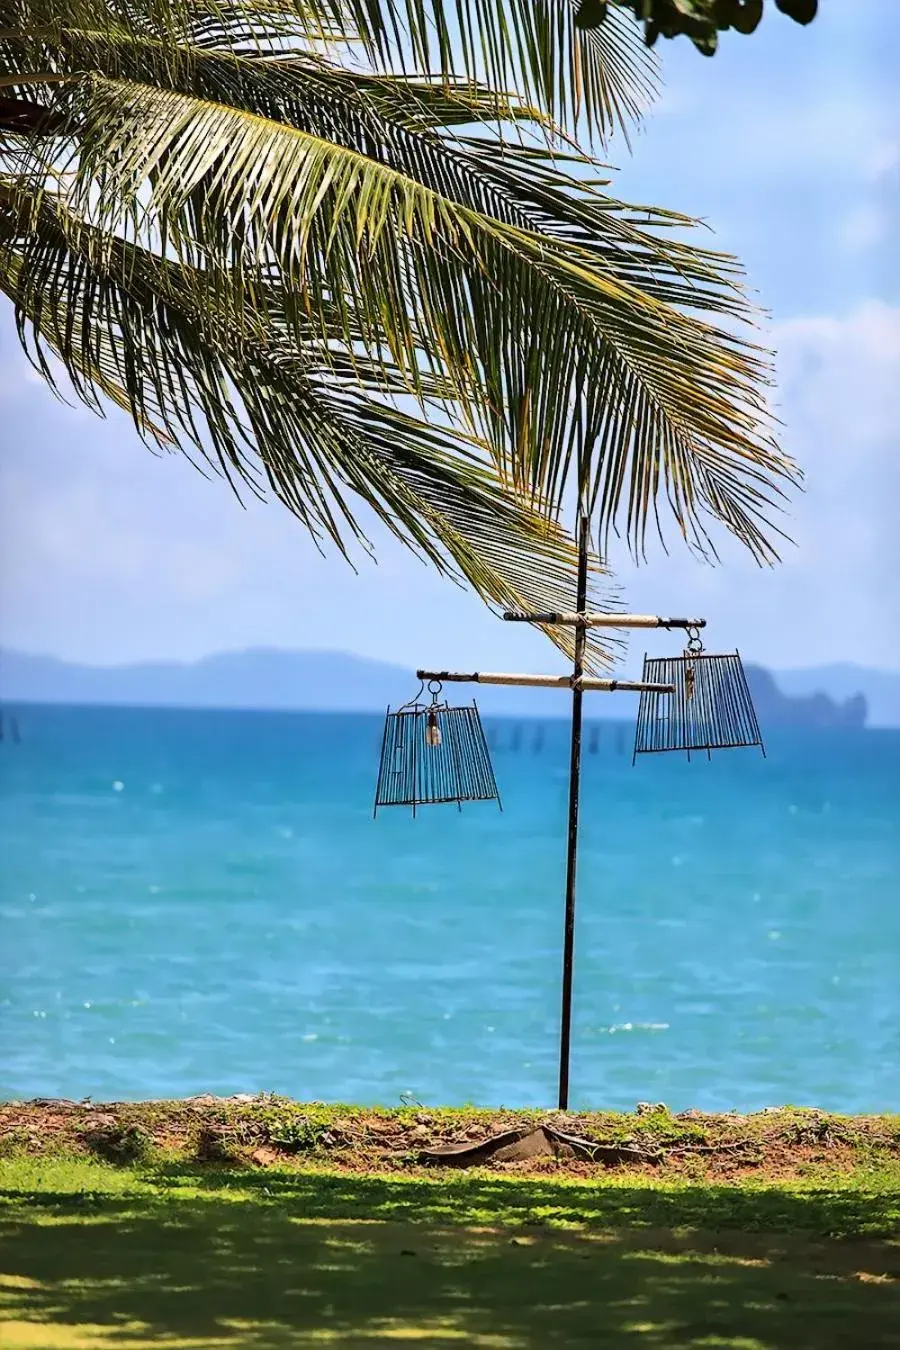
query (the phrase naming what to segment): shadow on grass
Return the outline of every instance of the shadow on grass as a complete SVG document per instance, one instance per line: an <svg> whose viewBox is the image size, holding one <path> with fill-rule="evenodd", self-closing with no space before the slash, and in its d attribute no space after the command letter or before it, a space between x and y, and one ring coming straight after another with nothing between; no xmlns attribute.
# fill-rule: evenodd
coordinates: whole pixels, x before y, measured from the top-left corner
<svg viewBox="0 0 900 1350"><path fill-rule="evenodd" d="M807 1233L820 1237L900 1237L900 1180L869 1189L840 1178L833 1187L738 1186L721 1184L628 1185L617 1181L588 1184L563 1180L443 1172L440 1176L362 1175L339 1173L205 1169L189 1164L173 1164L155 1173L175 1188L182 1183L209 1193L249 1192L262 1203L297 1204L307 1218L411 1220L441 1224L566 1225L575 1224L592 1228L629 1227L694 1227L709 1230L746 1230L773 1233Z"/></svg>
<svg viewBox="0 0 900 1350"><path fill-rule="evenodd" d="M162 1190L144 1195L6 1193L1 1290L18 1339L0 1343L46 1347L245 1346L258 1350L310 1344L318 1332L340 1347L397 1345L401 1340L527 1350L558 1346L652 1347L656 1350L777 1350L900 1347L897 1249L884 1241L830 1242L797 1236L796 1231L859 1233L878 1224L882 1197L839 1191L795 1195L710 1188L670 1191L630 1186L568 1187L532 1179L513 1183L482 1177L428 1178L399 1183L387 1177L273 1173L230 1173L171 1168L157 1176ZM587 1231L565 1232L547 1223L583 1222ZM77 1339L78 1325L91 1326L90 1338Z"/></svg>

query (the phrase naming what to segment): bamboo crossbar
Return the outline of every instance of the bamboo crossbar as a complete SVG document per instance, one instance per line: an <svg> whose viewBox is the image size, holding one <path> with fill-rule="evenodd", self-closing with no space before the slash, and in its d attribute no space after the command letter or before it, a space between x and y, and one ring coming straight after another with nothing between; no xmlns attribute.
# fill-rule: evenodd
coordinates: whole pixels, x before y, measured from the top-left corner
<svg viewBox="0 0 900 1350"><path fill-rule="evenodd" d="M529 674L495 673L478 672L466 673L418 670L416 674L420 681L460 682L523 687L538 687L570 689L580 688L585 691L618 692L674 693L674 684L599 678Z"/></svg>
<svg viewBox="0 0 900 1350"><path fill-rule="evenodd" d="M525 613L526 612L505 612L503 618L507 621L579 627L646 628L685 629L706 627L706 619L695 618L662 617L649 615L560 612Z"/></svg>

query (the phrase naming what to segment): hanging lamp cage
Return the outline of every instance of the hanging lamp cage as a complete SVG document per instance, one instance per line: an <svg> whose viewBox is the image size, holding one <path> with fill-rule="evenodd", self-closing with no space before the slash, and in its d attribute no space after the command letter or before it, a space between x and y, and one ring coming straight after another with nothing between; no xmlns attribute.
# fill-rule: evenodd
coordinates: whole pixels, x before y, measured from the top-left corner
<svg viewBox="0 0 900 1350"><path fill-rule="evenodd" d="M710 759L712 750L759 746L764 756L765 750L740 653L709 654L704 651L697 628L688 631L688 642L681 657L644 658L643 678L644 682L674 685L673 693L641 692L638 710L633 760L640 754L684 750L689 758L693 751L705 751Z"/></svg>
<svg viewBox="0 0 900 1350"><path fill-rule="evenodd" d="M456 803L461 811L462 802L500 800L486 739L476 704L452 707L440 699L441 684L433 680L428 686L431 702L419 701L421 690L412 701L395 711L387 710L376 790L374 813L383 806L410 806L414 816L418 806L443 803Z"/></svg>

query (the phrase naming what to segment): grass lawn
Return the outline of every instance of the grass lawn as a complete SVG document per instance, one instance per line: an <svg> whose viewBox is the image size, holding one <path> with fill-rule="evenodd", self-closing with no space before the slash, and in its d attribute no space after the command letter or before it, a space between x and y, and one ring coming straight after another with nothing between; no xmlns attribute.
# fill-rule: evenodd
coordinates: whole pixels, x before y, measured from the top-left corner
<svg viewBox="0 0 900 1350"><path fill-rule="evenodd" d="M172 1156L119 1167L87 1156L16 1153L0 1160L0 1340L3 1349L190 1350L244 1346L267 1350L291 1346L394 1347L406 1344L536 1350L558 1346L778 1350L867 1350L900 1346L900 1169L892 1158L776 1181L744 1176L726 1182L605 1170L587 1177L495 1171L422 1173L361 1171L291 1159L264 1167L201 1164Z"/></svg>

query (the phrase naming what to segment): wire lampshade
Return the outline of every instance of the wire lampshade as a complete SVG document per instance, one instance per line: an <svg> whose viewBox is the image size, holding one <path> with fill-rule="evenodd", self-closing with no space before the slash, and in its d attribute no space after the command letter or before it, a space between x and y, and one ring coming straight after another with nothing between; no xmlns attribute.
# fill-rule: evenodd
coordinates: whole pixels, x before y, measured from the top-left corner
<svg viewBox="0 0 900 1350"><path fill-rule="evenodd" d="M633 759L639 754L672 751L703 751L710 757L712 750L756 746L765 751L745 672L738 652L719 655L704 652L695 632L682 656L667 658L644 658L643 681L674 685L673 693L641 692L638 711Z"/></svg>
<svg viewBox="0 0 900 1350"><path fill-rule="evenodd" d="M462 802L500 800L484 732L476 704L453 708L439 700L440 684L429 684L431 703L414 701L393 712L389 708L386 715L375 798L375 811L384 806L410 806L414 816L418 806L443 803L456 803L461 810Z"/></svg>

